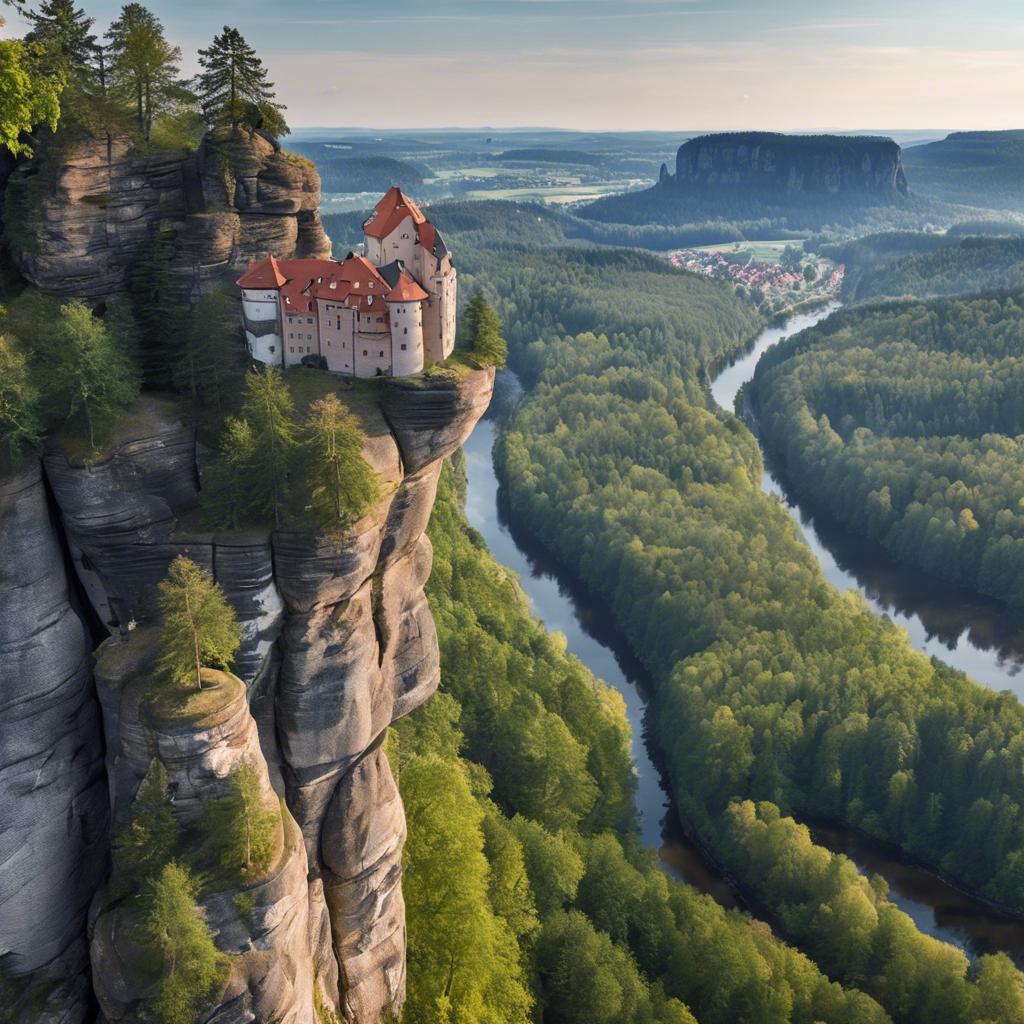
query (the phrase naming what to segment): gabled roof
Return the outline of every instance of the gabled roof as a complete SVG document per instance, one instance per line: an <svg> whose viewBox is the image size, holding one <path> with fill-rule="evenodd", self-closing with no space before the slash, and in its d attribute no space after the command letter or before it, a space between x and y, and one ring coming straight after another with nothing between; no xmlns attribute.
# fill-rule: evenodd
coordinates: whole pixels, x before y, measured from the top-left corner
<svg viewBox="0 0 1024 1024"><path fill-rule="evenodd" d="M422 225L426 223L426 218L416 203L404 194L398 186L393 186L377 204L372 215L364 224L364 232L369 236L382 239L389 235L408 217L412 218L414 225Z"/></svg>
<svg viewBox="0 0 1024 1024"><path fill-rule="evenodd" d="M235 282L239 287L248 289L263 288L277 289L281 287L287 279L274 256L271 255L265 259L257 261L250 261L247 271Z"/></svg>

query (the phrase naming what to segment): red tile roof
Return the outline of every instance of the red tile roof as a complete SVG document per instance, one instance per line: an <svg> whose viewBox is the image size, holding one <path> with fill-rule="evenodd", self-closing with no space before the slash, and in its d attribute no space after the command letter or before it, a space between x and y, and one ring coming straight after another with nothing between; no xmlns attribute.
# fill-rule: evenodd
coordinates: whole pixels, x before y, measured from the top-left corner
<svg viewBox="0 0 1024 1024"><path fill-rule="evenodd" d="M258 261L250 261L247 271L235 282L239 287L252 289L261 288L278 289L287 281L275 257L272 255L265 259Z"/></svg>
<svg viewBox="0 0 1024 1024"><path fill-rule="evenodd" d="M406 218L411 216L416 226L426 224L426 218L416 203L404 194L398 187L394 185L377 204L373 214L364 224L364 232L369 236L383 239L392 233Z"/></svg>
<svg viewBox="0 0 1024 1024"><path fill-rule="evenodd" d="M414 302L428 299L429 295L409 273L403 269L395 285L385 296L386 302Z"/></svg>

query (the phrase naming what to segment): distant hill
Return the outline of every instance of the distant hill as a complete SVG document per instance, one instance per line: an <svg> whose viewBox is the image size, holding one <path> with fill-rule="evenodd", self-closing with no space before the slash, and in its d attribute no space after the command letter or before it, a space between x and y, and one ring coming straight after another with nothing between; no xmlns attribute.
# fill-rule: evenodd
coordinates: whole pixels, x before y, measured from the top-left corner
<svg viewBox="0 0 1024 1024"><path fill-rule="evenodd" d="M922 195L948 202L1024 212L1024 130L991 132L956 132L937 142L914 147L904 152L903 161L914 190Z"/></svg>
<svg viewBox="0 0 1024 1024"><path fill-rule="evenodd" d="M312 160L320 174L323 191L337 193L382 192L396 184L407 192L422 193L425 167L420 167L409 162L385 156L373 155L354 155L346 151L340 151L328 144L314 143L300 143L293 146L294 151Z"/></svg>
<svg viewBox="0 0 1024 1024"><path fill-rule="evenodd" d="M685 142L678 150L674 175L665 169L660 180L652 189L604 198L583 209L582 215L607 222L631 223L686 223L716 218L729 219L780 218L791 227L812 227L858 218L866 207L905 206L909 200L900 147L893 140L879 137L793 136L770 133L726 133L699 137Z"/></svg>

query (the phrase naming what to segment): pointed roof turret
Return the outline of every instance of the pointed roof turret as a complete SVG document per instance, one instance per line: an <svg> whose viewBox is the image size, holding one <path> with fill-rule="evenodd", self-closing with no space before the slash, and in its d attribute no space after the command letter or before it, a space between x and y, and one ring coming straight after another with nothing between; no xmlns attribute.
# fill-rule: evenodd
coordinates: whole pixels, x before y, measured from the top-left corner
<svg viewBox="0 0 1024 1024"><path fill-rule="evenodd" d="M407 217L411 217L416 226L426 223L427 219L415 202L404 194L398 186L393 186L377 204L372 215L363 225L365 234L372 237L383 239L392 233Z"/></svg>
<svg viewBox="0 0 1024 1024"><path fill-rule="evenodd" d="M265 259L257 261L250 261L247 271L236 281L237 286L248 289L259 288L279 289L287 280L274 256L271 255Z"/></svg>

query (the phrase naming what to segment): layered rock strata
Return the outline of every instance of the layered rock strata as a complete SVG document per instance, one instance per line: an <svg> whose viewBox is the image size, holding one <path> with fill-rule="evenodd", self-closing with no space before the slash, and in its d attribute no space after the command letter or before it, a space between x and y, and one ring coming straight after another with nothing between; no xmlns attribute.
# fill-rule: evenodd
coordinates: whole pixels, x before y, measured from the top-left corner
<svg viewBox="0 0 1024 1024"><path fill-rule="evenodd" d="M206 137L194 154L138 152L128 137L101 138L85 137L67 147L50 180L48 168L29 162L18 165L7 179L4 208L9 225L5 239L15 263L30 282L45 292L97 302L125 292L128 272L159 230L172 240L170 267L183 300L194 299L232 269L271 252L280 257L327 257L332 249L319 217L320 179L311 162L285 152L259 133L221 133Z"/></svg>
<svg viewBox="0 0 1024 1024"><path fill-rule="evenodd" d="M45 454L45 470L63 524L72 563L92 606L114 635L100 659L100 693L106 730L107 772L94 771L99 792L108 784L115 823L121 824L151 757L157 752L177 780L183 814L217 793L222 774L176 767L174 750L197 748L194 736L165 741L145 715L131 682L147 674L132 657L119 669L116 651L132 650L155 617L155 588L174 556L184 553L211 572L239 613L245 635L235 668L248 699L218 741L224 749L211 760L222 766L257 737L261 762L295 822L303 864L291 860L276 883L303 907L286 930L290 962L311 964L308 976L316 979L315 999L353 1022L377 1022L401 1007L405 982L405 926L400 880L405 815L382 746L388 724L428 699L440 681L437 639L423 589L432 555L425 533L443 459L461 444L489 403L494 373L480 370L458 383L379 381L380 408L359 411L366 437L364 454L381 478L382 500L339 542L307 533L283 531L205 532L194 527L202 472L195 438L171 402L145 396L107 456L86 469L55 444ZM92 975L106 1020L127 1020L142 993L134 988L100 895L94 907ZM257 983L248 968L237 975L211 1020L245 1019L262 998L307 1006L305 989L283 996L280 981ZM233 956L246 941L258 948L261 932L241 936L240 923L217 904L204 907L218 930L217 945ZM77 728L76 737L91 735L97 763L101 746L94 698L88 697L89 722ZM33 966L46 955L26 934L20 956ZM66 925L82 949L82 904ZM37 619L40 608L23 593L23 621ZM28 511L11 527L18 537L36 520ZM85 898L95 889L99 878L82 879ZM307 938L301 951L295 945L301 919ZM0 892L5 891L7 865L0 860ZM281 906L279 896L267 896L267 908ZM260 1012L255 1019L294 1019Z"/></svg>

